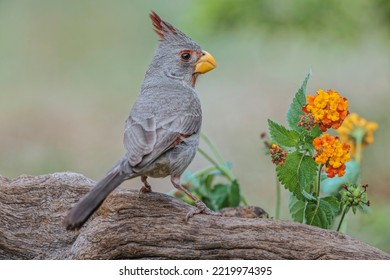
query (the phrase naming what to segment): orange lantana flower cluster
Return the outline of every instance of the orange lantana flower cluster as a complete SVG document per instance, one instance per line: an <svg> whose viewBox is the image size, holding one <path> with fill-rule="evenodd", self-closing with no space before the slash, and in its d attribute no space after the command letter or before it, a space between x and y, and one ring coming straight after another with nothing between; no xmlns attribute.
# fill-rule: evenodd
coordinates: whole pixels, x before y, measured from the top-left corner
<svg viewBox="0 0 390 280"><path fill-rule="evenodd" d="M350 160L350 153L349 155L350 146L345 143L341 143L338 137L332 136L328 134L323 134L322 136L314 139L313 142L314 147L318 153L315 156L315 162L318 164L323 164L328 177L333 178L336 174L340 177L344 176L346 165L344 164Z"/></svg>
<svg viewBox="0 0 390 280"><path fill-rule="evenodd" d="M307 98L308 105L303 106L302 110L307 114L312 114L317 122L318 122L321 129L324 133L328 128L332 128L336 129L340 127L343 121L348 114L348 100L345 98L340 96L339 93L333 90L324 91L321 89L319 89L316 96L312 96L308 95Z"/></svg>

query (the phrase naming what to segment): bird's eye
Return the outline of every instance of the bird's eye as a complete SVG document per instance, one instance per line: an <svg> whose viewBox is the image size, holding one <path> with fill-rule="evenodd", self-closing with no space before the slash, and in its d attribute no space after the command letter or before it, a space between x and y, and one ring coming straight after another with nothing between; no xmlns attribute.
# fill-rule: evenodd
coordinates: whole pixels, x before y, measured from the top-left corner
<svg viewBox="0 0 390 280"><path fill-rule="evenodd" d="M188 61L191 57L191 54L189 52L185 52L181 54L181 58L184 60Z"/></svg>

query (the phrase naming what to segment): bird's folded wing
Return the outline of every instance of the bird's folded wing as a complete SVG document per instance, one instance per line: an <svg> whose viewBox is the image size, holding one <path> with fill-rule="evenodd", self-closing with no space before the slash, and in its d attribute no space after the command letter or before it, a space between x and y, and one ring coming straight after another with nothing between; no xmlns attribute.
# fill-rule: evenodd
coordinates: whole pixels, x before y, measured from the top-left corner
<svg viewBox="0 0 390 280"><path fill-rule="evenodd" d="M176 145L181 137L185 137L196 133L200 130L201 122L201 117L198 115L185 115L166 117L162 120L159 120L154 117L140 120L140 119L135 120L130 116L126 123L124 138L124 144L126 149L129 162L132 167L142 168L157 158L162 154Z"/></svg>

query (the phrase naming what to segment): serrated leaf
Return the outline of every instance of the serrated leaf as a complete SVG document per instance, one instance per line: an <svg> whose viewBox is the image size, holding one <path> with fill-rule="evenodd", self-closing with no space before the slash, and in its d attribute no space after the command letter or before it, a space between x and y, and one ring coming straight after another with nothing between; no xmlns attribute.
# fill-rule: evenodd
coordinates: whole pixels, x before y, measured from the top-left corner
<svg viewBox="0 0 390 280"><path fill-rule="evenodd" d="M268 120L269 132L272 140L279 145L287 147L292 147L296 146L299 140L299 135L296 131L290 130L289 130L283 126L276 123L269 119Z"/></svg>
<svg viewBox="0 0 390 280"><path fill-rule="evenodd" d="M321 228L328 229L332 224L335 217L339 212L340 208L340 204L336 198L337 197L329 196L324 198L320 198L318 203L311 201L306 205L305 212L305 218L307 224L316 226Z"/></svg>
<svg viewBox="0 0 390 280"><path fill-rule="evenodd" d="M276 170L278 179L284 186L287 189L294 194L299 200L315 199L305 190L309 189L310 184L314 182L317 171L317 166L312 157L303 154L299 152L294 152L289 154L286 158L283 166L277 166Z"/></svg>
<svg viewBox="0 0 390 280"><path fill-rule="evenodd" d="M288 123L291 129L298 131L303 131L306 130L302 127L298 126L299 118L299 116L303 114L302 108L306 103L306 89L307 83L311 75L310 71L305 78L301 86L297 91L290 106L286 116L287 123Z"/></svg>
<svg viewBox="0 0 390 280"><path fill-rule="evenodd" d="M305 206L307 202L300 200L294 195L291 194L289 197L289 211L293 220L298 222L303 223L305 218L304 213Z"/></svg>

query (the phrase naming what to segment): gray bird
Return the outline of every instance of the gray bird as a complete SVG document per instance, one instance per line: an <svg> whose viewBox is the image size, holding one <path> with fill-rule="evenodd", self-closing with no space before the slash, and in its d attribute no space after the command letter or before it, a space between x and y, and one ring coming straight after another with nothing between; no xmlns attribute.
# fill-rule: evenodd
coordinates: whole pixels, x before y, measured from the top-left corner
<svg viewBox="0 0 390 280"><path fill-rule="evenodd" d="M210 54L202 50L199 45L175 27L161 19L154 11L150 15L155 31L159 36L159 43L151 63L146 73L140 93L133 106L125 125L124 138L125 154L103 179L72 208L64 220L64 224L67 229L73 229L80 228L85 222L97 209L108 195L124 181L140 176L143 183L140 193L151 192L151 185L146 181L148 177L159 178L169 176L174 187L184 192L195 202L197 209L189 212L186 217L187 220L195 214L202 213L214 215L219 215L208 209L206 205L183 187L180 180L181 175L194 158L198 147L202 118L200 101L194 88L199 75L208 72L216 67L216 62Z"/></svg>

